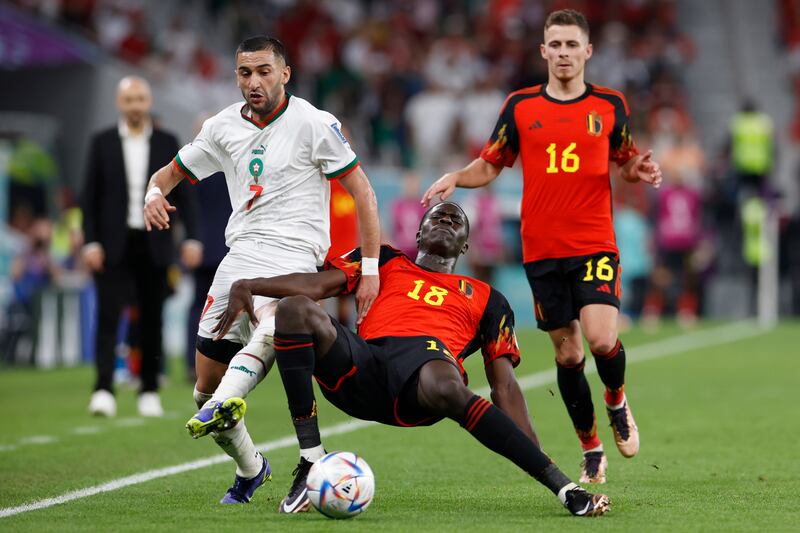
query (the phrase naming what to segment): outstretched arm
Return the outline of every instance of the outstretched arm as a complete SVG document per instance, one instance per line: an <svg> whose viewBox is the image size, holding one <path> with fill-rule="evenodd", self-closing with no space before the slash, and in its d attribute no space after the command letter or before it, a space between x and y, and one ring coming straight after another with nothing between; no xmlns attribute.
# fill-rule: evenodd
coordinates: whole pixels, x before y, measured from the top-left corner
<svg viewBox="0 0 800 533"><path fill-rule="evenodd" d="M530 437L537 446L541 448L538 438L533 428L525 399L523 395L516 377L511 360L507 357L498 357L485 366L487 379L491 388L491 396L493 403L511 418L524 433Z"/></svg>
<svg viewBox="0 0 800 533"><path fill-rule="evenodd" d="M447 200L453 193L456 187L469 188L476 188L487 184L495 179L500 173L503 167L489 162L482 158L478 157L465 167L460 170L446 174L440 178L429 187L422 198L421 202L424 207L428 207L435 196L440 195L442 201Z"/></svg>
<svg viewBox="0 0 800 533"><path fill-rule="evenodd" d="M247 313L253 323L258 323L253 306L253 296L257 295L281 299L279 298L298 295L306 296L313 300L318 300L337 295L347 286L347 277L343 271L334 268L322 272L312 273L297 273L269 278L258 278L246 280L238 280L231 286L226 311L214 318L220 320L212 331L217 333L215 340L223 339L242 311Z"/></svg>
<svg viewBox="0 0 800 533"><path fill-rule="evenodd" d="M173 212L177 209L169 203L165 198L177 185L185 177L172 161L153 174L149 181L145 197L144 214L144 220L147 231L151 231L153 227L160 230L169 229L169 213Z"/></svg>

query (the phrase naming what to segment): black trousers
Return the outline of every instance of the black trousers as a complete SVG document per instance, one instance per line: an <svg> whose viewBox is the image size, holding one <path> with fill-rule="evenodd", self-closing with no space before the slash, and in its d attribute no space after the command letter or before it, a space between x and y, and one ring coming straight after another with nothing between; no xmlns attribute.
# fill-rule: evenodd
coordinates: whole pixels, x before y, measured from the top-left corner
<svg viewBox="0 0 800 533"><path fill-rule="evenodd" d="M102 389L113 391L113 377L115 366L115 351L120 315L126 305L137 304L140 310L141 344L142 359L141 364L141 392L157 391L158 377L163 356L162 327L163 304L168 292L166 267L158 266L153 260L148 246L146 231L128 230L123 260L120 264L104 265L103 271L94 274L98 303L98 317L95 360L97 371L95 390Z"/></svg>
<svg viewBox="0 0 800 533"><path fill-rule="evenodd" d="M206 304L208 292L212 284L217 267L202 266L194 270L195 292L192 304L188 312L187 332L186 357L187 368L190 373L194 373L195 367L196 340L199 322L202 312Z"/></svg>

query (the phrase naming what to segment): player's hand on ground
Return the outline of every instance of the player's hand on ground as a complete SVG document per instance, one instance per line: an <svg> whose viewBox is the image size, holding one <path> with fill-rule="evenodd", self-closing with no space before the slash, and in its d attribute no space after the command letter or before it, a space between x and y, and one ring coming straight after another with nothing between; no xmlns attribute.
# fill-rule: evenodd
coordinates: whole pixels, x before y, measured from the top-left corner
<svg viewBox="0 0 800 533"><path fill-rule="evenodd" d="M655 188L659 188L663 178L660 166L656 161L652 160L652 150L648 150L636 163L631 173L640 179L639 180L649 183Z"/></svg>
<svg viewBox="0 0 800 533"><path fill-rule="evenodd" d="M144 210L144 220L147 231L151 231L153 227L159 230L169 229L169 214L177 210L177 208L169 203L163 195L159 194L155 194L145 203Z"/></svg>
<svg viewBox="0 0 800 533"><path fill-rule="evenodd" d="M191 240L187 240L182 243L181 248L181 263L188 269L194 269L198 267L202 261L203 251L203 246L199 241Z"/></svg>
<svg viewBox="0 0 800 533"><path fill-rule="evenodd" d="M223 313L214 317L218 322L216 326L212 329L212 333L216 333L214 340L221 340L228 332L236 321L242 311L246 312L254 326L258 324L258 319L254 310L252 294L246 280L238 280L232 284L229 294L227 307Z"/></svg>
<svg viewBox="0 0 800 533"><path fill-rule="evenodd" d="M430 186L424 194L421 202L424 207L429 207L435 196L439 195L441 200L444 201L452 195L456 187L456 176L452 173L448 173L440 178Z"/></svg>
<svg viewBox="0 0 800 533"><path fill-rule="evenodd" d="M84 264L93 272L101 272L103 269L103 265L105 256L103 247L96 243L85 247L82 253Z"/></svg>
<svg viewBox="0 0 800 533"><path fill-rule="evenodd" d="M357 314L356 325L360 325L366 316L373 303L377 297L380 287L380 280L378 275L368 275L361 277L356 293Z"/></svg>

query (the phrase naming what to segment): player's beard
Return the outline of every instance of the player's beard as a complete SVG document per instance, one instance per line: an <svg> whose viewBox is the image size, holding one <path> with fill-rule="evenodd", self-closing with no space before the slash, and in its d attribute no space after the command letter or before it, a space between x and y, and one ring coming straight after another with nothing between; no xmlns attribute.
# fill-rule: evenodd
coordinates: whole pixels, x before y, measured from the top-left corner
<svg viewBox="0 0 800 533"><path fill-rule="evenodd" d="M244 95L249 107L253 114L263 118L269 115L282 103L283 97L283 93L278 86L273 92L265 92L263 102L263 104L259 106L254 105L248 95Z"/></svg>

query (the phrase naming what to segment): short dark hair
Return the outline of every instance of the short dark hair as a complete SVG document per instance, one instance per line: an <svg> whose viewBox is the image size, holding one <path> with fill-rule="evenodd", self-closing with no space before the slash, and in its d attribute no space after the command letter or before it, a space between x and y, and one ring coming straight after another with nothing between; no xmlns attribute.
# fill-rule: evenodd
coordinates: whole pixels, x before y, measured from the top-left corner
<svg viewBox="0 0 800 533"><path fill-rule="evenodd" d="M463 208L458 203L449 201L443 201L438 203L431 206L423 215L420 221L419 225L418 230L421 230L424 222L429 216L433 209L441 205L445 204L449 204L454 206L459 209L464 219L467 232L467 235L469 235L470 229L470 222Z"/></svg>
<svg viewBox="0 0 800 533"><path fill-rule="evenodd" d="M579 27L586 35L588 40L590 36L590 30L588 22L586 18L581 12L571 9L564 9L550 13L545 21L544 28L545 31L551 26L555 25L564 26L574 25Z"/></svg>
<svg viewBox="0 0 800 533"><path fill-rule="evenodd" d="M279 39L262 35L247 38L240 43L235 54L235 58L238 58L239 53L244 52L253 52L265 50L273 52L276 57L281 57L285 64L288 64L288 58L286 48L284 44Z"/></svg>

